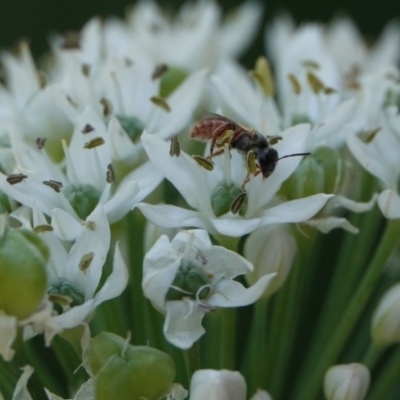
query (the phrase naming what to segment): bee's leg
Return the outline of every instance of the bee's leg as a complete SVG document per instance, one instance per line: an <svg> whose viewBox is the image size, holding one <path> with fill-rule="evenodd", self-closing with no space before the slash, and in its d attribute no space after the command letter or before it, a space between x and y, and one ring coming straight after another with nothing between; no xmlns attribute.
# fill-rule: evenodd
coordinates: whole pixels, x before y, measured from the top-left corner
<svg viewBox="0 0 400 400"><path fill-rule="evenodd" d="M230 125L231 124L227 122L216 128L212 134L212 140L210 148L210 153L209 158L210 162L212 158L215 154L213 152L217 141L220 137L227 129Z"/></svg>
<svg viewBox="0 0 400 400"><path fill-rule="evenodd" d="M220 149L215 152L206 157L206 159L211 161L212 157L218 156L223 154L224 153L224 149Z"/></svg>
<svg viewBox="0 0 400 400"><path fill-rule="evenodd" d="M243 190L245 190L245 188L246 184L250 181L250 177L252 174L253 173L248 173L246 176L244 181L242 185ZM252 175L257 176L261 173L261 169L259 165L256 165L257 171Z"/></svg>

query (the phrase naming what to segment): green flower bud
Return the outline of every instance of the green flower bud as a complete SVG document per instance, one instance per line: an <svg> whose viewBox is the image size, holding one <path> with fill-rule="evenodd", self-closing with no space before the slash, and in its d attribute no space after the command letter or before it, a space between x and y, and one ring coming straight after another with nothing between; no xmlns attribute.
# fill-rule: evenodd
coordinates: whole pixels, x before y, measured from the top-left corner
<svg viewBox="0 0 400 400"><path fill-rule="evenodd" d="M177 67L172 67L170 66L166 72L161 76L160 89L160 97L164 98L168 96L185 80L188 75L187 71L181 68Z"/></svg>
<svg viewBox="0 0 400 400"><path fill-rule="evenodd" d="M103 400L139 400L143 399L156 400L168 390L175 378L175 368L173 360L168 354L147 346L134 346L126 344L126 340L112 333L102 332L90 341L89 357L93 373L96 375L95 380L96 400Z"/></svg>
<svg viewBox="0 0 400 400"><path fill-rule="evenodd" d="M307 123L312 124L310 117L304 114L295 114L292 116L291 125L291 126L298 125L298 124Z"/></svg>
<svg viewBox="0 0 400 400"><path fill-rule="evenodd" d="M320 147L311 154L303 159L300 165L287 181L286 180L282 186L280 193L284 195L289 199L293 199L305 197L320 193L332 193L335 191L340 172L339 166L340 156L336 150L324 147Z"/></svg>
<svg viewBox="0 0 400 400"><path fill-rule="evenodd" d="M180 300L184 297L190 297L196 300L196 295L200 288L204 287L199 293L198 297L201 299L206 299L212 289L209 286L203 287L210 284L211 282L207 274L196 265L192 263L186 263L183 261L177 272L165 299L168 300Z"/></svg>
<svg viewBox="0 0 400 400"><path fill-rule="evenodd" d="M63 193L66 197L79 217L83 220L87 218L97 205L100 198L101 194L98 190L91 185L68 185L63 191Z"/></svg>
<svg viewBox="0 0 400 400"><path fill-rule="evenodd" d="M135 142L140 136L145 128L145 125L138 119L134 117L117 116L118 119L122 127L128 135L132 141L133 142Z"/></svg>
<svg viewBox="0 0 400 400"><path fill-rule="evenodd" d="M57 298L63 297L68 299L68 306L72 307L84 304L85 295L82 289L77 285L65 278L61 278L54 282L53 282L48 290L48 294L54 296L50 296L50 299L57 303Z"/></svg>
<svg viewBox="0 0 400 400"><path fill-rule="evenodd" d="M49 252L47 247L43 241L35 234L29 231L21 230L8 229L4 234L0 241L0 310L4 311L6 314L15 316L20 319L26 318L34 312L40 305L45 295L47 283L46 270L46 266L49 256Z"/></svg>
<svg viewBox="0 0 400 400"><path fill-rule="evenodd" d="M216 217L220 217L230 211L231 204L237 197L240 194L244 191L242 187L233 183L227 185L226 181L220 181L211 193L211 205L214 213ZM240 209L239 214L244 215L246 211L247 207L247 199L245 199Z"/></svg>

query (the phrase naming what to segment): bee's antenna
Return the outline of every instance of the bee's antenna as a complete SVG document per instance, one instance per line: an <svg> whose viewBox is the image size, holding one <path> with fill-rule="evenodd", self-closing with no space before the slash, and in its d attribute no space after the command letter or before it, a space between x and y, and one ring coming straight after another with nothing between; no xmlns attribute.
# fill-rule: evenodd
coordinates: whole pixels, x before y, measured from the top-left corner
<svg viewBox="0 0 400 400"><path fill-rule="evenodd" d="M297 156L306 156L312 154L308 152L309 153L297 153L284 156L279 158L278 160L279 160L290 157Z"/></svg>

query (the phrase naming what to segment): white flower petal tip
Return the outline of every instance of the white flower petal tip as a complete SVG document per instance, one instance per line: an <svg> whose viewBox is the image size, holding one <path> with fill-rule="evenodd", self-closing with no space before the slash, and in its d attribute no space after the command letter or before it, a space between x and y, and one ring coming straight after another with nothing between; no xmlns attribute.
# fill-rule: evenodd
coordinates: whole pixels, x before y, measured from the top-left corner
<svg viewBox="0 0 400 400"><path fill-rule="evenodd" d="M32 398L27 387L28 382L31 376L34 372L34 370L31 366L27 365L21 368L23 372L18 381L13 394L12 400L32 400Z"/></svg>
<svg viewBox="0 0 400 400"><path fill-rule="evenodd" d="M359 234L359 229L352 225L348 220L344 218L334 217L325 217L327 218L315 219L309 220L304 222L304 224L314 227L323 233L329 233L332 229L340 228L354 234Z"/></svg>
<svg viewBox="0 0 400 400"><path fill-rule="evenodd" d="M374 193L371 198L368 202L359 202L352 200L340 195L336 196L331 200L329 204L333 207L342 207L347 209L351 211L359 213L368 211L372 209L376 203L378 197L378 193Z"/></svg>
<svg viewBox="0 0 400 400"><path fill-rule="evenodd" d="M249 399L252 400L273 400L273 399L269 393L267 391L258 389L256 393Z"/></svg>
<svg viewBox="0 0 400 400"><path fill-rule="evenodd" d="M194 373L191 380L190 389L190 399L193 400L216 399L245 400L246 396L247 386L244 378L238 371L220 370L213 370L209 369L207 370L199 370Z"/></svg>
<svg viewBox="0 0 400 400"><path fill-rule="evenodd" d="M9 316L0 311L0 355L3 357L4 361L10 361L13 357L15 352L11 347L17 335L17 317Z"/></svg>
<svg viewBox="0 0 400 400"><path fill-rule="evenodd" d="M385 190L381 192L378 198L378 204L381 211L384 216L388 219L400 219L400 197L397 193L392 190Z"/></svg>

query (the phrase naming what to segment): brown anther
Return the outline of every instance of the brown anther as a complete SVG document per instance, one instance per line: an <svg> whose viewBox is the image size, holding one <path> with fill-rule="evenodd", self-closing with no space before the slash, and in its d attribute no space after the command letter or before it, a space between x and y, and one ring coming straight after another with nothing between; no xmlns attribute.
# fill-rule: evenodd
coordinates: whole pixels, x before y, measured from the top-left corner
<svg viewBox="0 0 400 400"><path fill-rule="evenodd" d="M196 155L192 155L192 158L202 167L209 171L211 171L214 169L214 165L212 162L201 156Z"/></svg>
<svg viewBox="0 0 400 400"><path fill-rule="evenodd" d="M90 149L103 145L105 142L103 138L102 137L98 137L91 140L90 141L85 143L84 148L86 149Z"/></svg>
<svg viewBox="0 0 400 400"><path fill-rule="evenodd" d="M85 63L81 65L81 69L84 76L88 77L89 76L91 67L90 64Z"/></svg>
<svg viewBox="0 0 400 400"><path fill-rule="evenodd" d="M101 97L100 103L102 104L103 108L103 115L106 117L110 116L112 114L113 108L112 103L107 98L103 97L102 99Z"/></svg>
<svg viewBox="0 0 400 400"><path fill-rule="evenodd" d="M317 94L323 90L324 90L325 87L323 83L314 73L310 72L308 72L307 75L307 79L310 86L312 90L315 94Z"/></svg>
<svg viewBox="0 0 400 400"><path fill-rule="evenodd" d="M48 297L51 302L58 304L62 306L67 307L72 303L73 299L69 296L57 294L49 294Z"/></svg>
<svg viewBox="0 0 400 400"><path fill-rule="evenodd" d="M43 149L45 145L47 139L45 138L37 138L36 140L36 144L39 150Z"/></svg>
<svg viewBox="0 0 400 400"><path fill-rule="evenodd" d="M42 89L46 87L47 83L47 78L46 74L42 71L38 71L37 74L38 79L40 88Z"/></svg>
<svg viewBox="0 0 400 400"><path fill-rule="evenodd" d="M320 65L315 61L311 60L306 60L303 62L303 66L306 66L304 67L314 69L316 70L320 69Z"/></svg>
<svg viewBox="0 0 400 400"><path fill-rule="evenodd" d="M292 88L295 94L298 95L301 93L301 85L300 83L295 76L296 75L290 74L288 74L288 78L292 86Z"/></svg>
<svg viewBox="0 0 400 400"><path fill-rule="evenodd" d="M234 199L230 207L230 211L234 214L237 214L239 211L247 195L247 192L242 192Z"/></svg>
<svg viewBox="0 0 400 400"><path fill-rule="evenodd" d="M20 173L18 174L12 174L8 175L6 179L8 183L12 185L17 184L21 182L28 177L27 176L27 175Z"/></svg>
<svg viewBox="0 0 400 400"><path fill-rule="evenodd" d="M42 183L47 186L48 186L54 190L58 193L60 193L63 186L62 182L51 180L47 180L49 181L43 181Z"/></svg>
<svg viewBox="0 0 400 400"><path fill-rule="evenodd" d="M167 64L164 63L157 66L156 67L153 72L151 78L153 81L160 77L167 72L169 68Z"/></svg>
<svg viewBox="0 0 400 400"><path fill-rule="evenodd" d="M91 263L94 257L94 253L92 252L86 253L88 254L83 255L79 263L79 269L85 274Z"/></svg>
<svg viewBox="0 0 400 400"><path fill-rule="evenodd" d="M131 59L127 58L125 58L124 61L126 67L129 67L133 65L133 61Z"/></svg>
<svg viewBox="0 0 400 400"><path fill-rule="evenodd" d="M172 157L174 156L179 157L180 155L180 145L176 134L171 138L170 151L170 156Z"/></svg>
<svg viewBox="0 0 400 400"><path fill-rule="evenodd" d="M107 165L106 181L110 184L114 183L116 182L115 169L114 167L111 163Z"/></svg>
<svg viewBox="0 0 400 400"><path fill-rule="evenodd" d="M41 233L50 232L54 231L54 229L51 225L45 224L41 225L38 225L34 227L33 231L36 233Z"/></svg>
<svg viewBox="0 0 400 400"><path fill-rule="evenodd" d="M363 142L368 144L372 142L376 135L382 128L380 127L377 128L361 132L358 136Z"/></svg>
<svg viewBox="0 0 400 400"><path fill-rule="evenodd" d="M150 100L151 102L162 109L167 112L170 112L171 110L171 109L168 103L163 98L156 96L154 96L150 98Z"/></svg>
<svg viewBox="0 0 400 400"><path fill-rule="evenodd" d="M91 132L95 130L94 127L89 124L86 124L82 130L81 132L84 134L90 133Z"/></svg>
<svg viewBox="0 0 400 400"><path fill-rule="evenodd" d="M64 37L64 41L61 48L70 50L71 49L78 49L80 48L80 44L81 38L79 32L74 31L70 31L65 33Z"/></svg>
<svg viewBox="0 0 400 400"><path fill-rule="evenodd" d="M253 150L250 150L247 154L246 158L246 162L247 170L248 174L255 174L257 170L255 159L255 154Z"/></svg>
<svg viewBox="0 0 400 400"><path fill-rule="evenodd" d="M92 221L87 220L87 221L84 222L83 225L86 226L87 229L91 231L95 231L97 227L96 223Z"/></svg>

